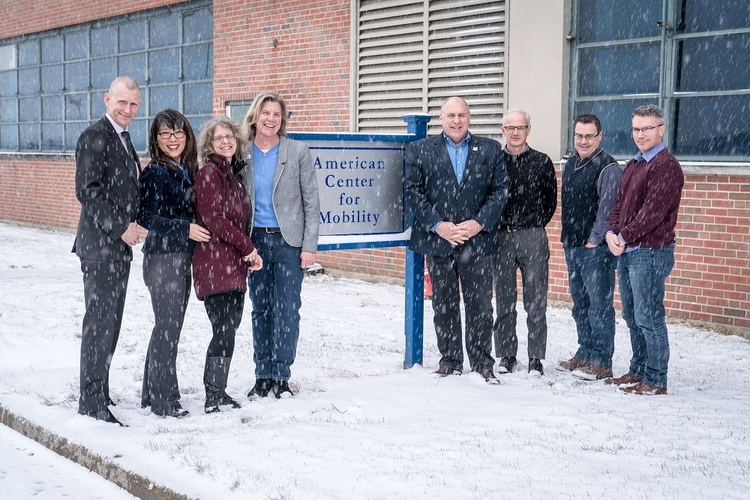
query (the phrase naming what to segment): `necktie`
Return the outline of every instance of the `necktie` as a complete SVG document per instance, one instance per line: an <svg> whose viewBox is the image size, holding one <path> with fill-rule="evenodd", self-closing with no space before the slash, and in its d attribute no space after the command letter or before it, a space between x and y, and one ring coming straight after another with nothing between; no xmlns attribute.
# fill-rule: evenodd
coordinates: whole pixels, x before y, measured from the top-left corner
<svg viewBox="0 0 750 500"><path fill-rule="evenodd" d="M140 177L139 176L140 170L137 158L137 154L131 141L129 132L124 130L121 134L125 142L126 147L128 151L129 156L135 161L136 173L136 178Z"/></svg>

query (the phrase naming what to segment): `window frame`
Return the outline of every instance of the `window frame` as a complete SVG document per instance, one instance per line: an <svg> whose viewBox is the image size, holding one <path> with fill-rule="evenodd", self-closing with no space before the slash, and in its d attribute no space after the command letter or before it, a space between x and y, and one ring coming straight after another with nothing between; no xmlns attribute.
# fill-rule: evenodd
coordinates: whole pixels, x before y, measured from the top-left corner
<svg viewBox="0 0 750 500"><path fill-rule="evenodd" d="M183 65L183 51L200 46L207 46L209 63L213 60L213 24L205 28L207 32L196 37L194 41L186 42L183 27L189 16L205 11L213 19L213 3L209 0L198 0L193 2L158 8L98 21L0 40L0 53L14 57L1 71L15 79L16 91L0 97L6 110L15 104L15 113L10 112L6 120L0 122L4 132L11 132L9 144L0 143L0 154L72 154L75 150L75 143L81 130L100 118L106 111L103 101L103 96L113 78L121 73L120 64L123 59L133 56L145 58L144 78L135 78L141 89L142 105L133 124L133 142L139 152L147 151L148 128L154 115L166 107L158 103L151 103L150 92L159 88L174 87L177 92L177 109L182 112L187 108L184 86L208 85L211 90L203 109L208 112L185 114L194 126L201 124L211 117L213 101L213 65L209 64L205 74L191 79L186 77ZM168 81L151 82L148 66L151 53L172 49L178 69L176 77ZM171 17L176 17L178 32L175 43L150 46L151 21ZM137 32L142 30L142 48L130 51L120 51L121 26L129 26ZM35 98L39 101L38 119L21 121L21 100ZM37 91L21 93L21 71L36 72L39 82ZM95 84L93 69L98 64L101 68L110 68L114 64L114 72L105 84L102 80ZM54 76L61 71L62 85L44 88L40 77L45 72ZM43 44L60 46L60 56L45 62L42 52ZM82 103L75 119L69 119L68 104L71 97ZM36 60L22 66L18 61L23 44L28 57L32 57L36 43ZM114 37L114 48L105 50L94 49L97 39L108 41ZM45 99L49 102L55 98L59 99L61 108L50 115L44 104ZM67 41L81 42L81 35L85 41L85 47L76 46L71 54L66 45ZM25 138L22 128L39 130L35 138ZM68 79L73 76L77 78L78 85L73 89L68 89ZM46 137L44 131L60 131L62 135ZM24 141L29 141L30 147L25 147ZM50 148L50 144L62 146ZM83 85L84 76L87 83Z"/></svg>
<svg viewBox="0 0 750 500"><path fill-rule="evenodd" d="M709 39L713 37L750 34L750 27L692 32L678 30L677 25L680 8L676 0L662 0L662 14L657 23L661 32L660 36L592 42L581 42L578 38L579 12L581 0L573 0L571 8L570 48L569 115L575 118L579 104L602 102L612 103L636 100L649 101L660 106L665 113L665 126L664 143L680 160L703 163L707 162L736 163L747 164L750 159L750 154L733 155L721 150L718 154L689 153L681 152L677 146L676 131L679 123L678 104L679 99L696 99L712 97L750 96L750 88L733 90L716 89L696 91L680 91L676 89L680 60L679 46L684 40ZM657 93L580 95L580 84L578 77L580 69L580 55L582 50L631 45L639 43L654 43L659 42L659 87ZM632 158L637 151L634 144L631 152L610 151L614 157L621 160ZM569 126L567 148L569 154L573 154L573 127ZM605 139L608 133L621 133L621 130L611 131L605 129ZM628 130L629 122L623 124L622 130Z"/></svg>

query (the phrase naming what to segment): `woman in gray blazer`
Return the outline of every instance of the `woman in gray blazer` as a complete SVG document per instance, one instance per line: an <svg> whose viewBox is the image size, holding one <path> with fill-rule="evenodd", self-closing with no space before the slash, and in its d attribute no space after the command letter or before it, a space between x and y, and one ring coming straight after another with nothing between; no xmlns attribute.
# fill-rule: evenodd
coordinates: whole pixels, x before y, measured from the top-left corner
<svg viewBox="0 0 750 500"><path fill-rule="evenodd" d="M315 263L320 213L317 182L312 156L306 144L286 138L287 110L285 102L279 95L271 92L261 92L254 100L243 121L243 131L249 139L248 163L241 174L251 208L251 236L265 264L261 270L250 274L248 278L249 294L253 306L252 319L256 384L247 396L251 399L272 395L278 399L285 393L293 395L288 383L291 373L290 368L295 359L299 331L302 283L305 269Z"/></svg>

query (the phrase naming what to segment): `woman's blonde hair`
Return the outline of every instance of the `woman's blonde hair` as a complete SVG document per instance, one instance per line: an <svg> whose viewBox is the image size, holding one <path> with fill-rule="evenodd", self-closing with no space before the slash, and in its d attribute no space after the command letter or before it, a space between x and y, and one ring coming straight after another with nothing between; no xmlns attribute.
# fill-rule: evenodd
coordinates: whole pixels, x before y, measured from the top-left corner
<svg viewBox="0 0 750 500"><path fill-rule="evenodd" d="M262 109L264 104L269 101L279 103L281 110L281 124L278 133L279 137L286 137L286 129L288 117L287 107L283 99L280 95L270 91L262 91L256 97L250 107L243 120L243 134L249 141L253 141L256 131L256 126Z"/></svg>
<svg viewBox="0 0 750 500"><path fill-rule="evenodd" d="M245 158L248 143L246 138L241 132L239 124L228 116L220 115L212 118L205 123L201 130L198 142L198 151L199 161L201 166L205 165L209 155L216 152L213 146L214 132L217 126L222 126L230 130L236 141L237 148L233 156L233 160L242 160Z"/></svg>

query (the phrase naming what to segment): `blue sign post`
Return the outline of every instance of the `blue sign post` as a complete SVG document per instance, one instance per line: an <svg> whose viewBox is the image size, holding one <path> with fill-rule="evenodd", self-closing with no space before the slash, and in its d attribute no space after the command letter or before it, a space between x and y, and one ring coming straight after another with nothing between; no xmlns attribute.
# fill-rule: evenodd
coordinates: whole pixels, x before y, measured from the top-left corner
<svg viewBox="0 0 750 500"><path fill-rule="evenodd" d="M290 133L291 138L305 142L312 152L318 177L321 207L319 250L333 250L401 246L408 246L412 215L406 211L404 184L406 147L408 143L425 138L430 115L424 114L403 115L407 128L407 134ZM423 362L424 288L424 257L406 248L405 269L405 352L404 367L409 368Z"/></svg>

